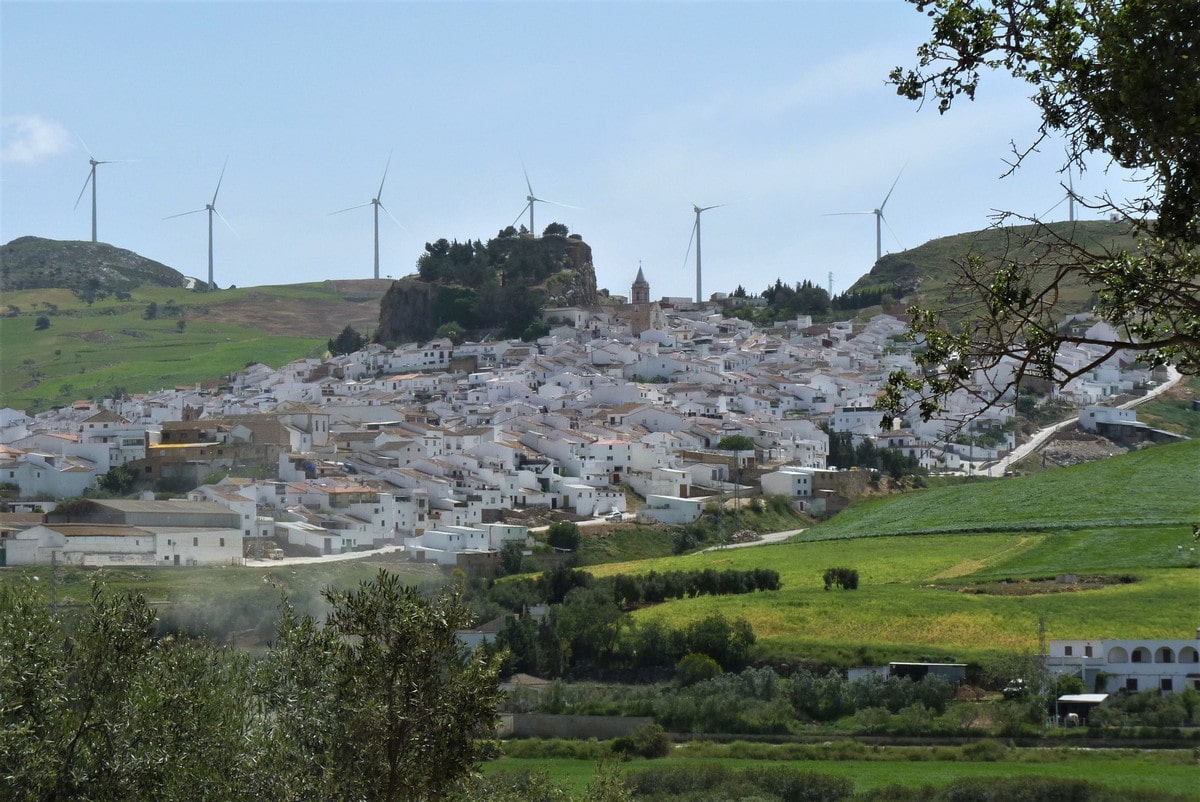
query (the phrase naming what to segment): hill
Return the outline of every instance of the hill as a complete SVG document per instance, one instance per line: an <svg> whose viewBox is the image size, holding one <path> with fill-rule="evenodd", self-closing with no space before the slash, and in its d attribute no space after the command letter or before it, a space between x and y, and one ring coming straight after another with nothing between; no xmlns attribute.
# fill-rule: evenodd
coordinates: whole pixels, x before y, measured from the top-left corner
<svg viewBox="0 0 1200 802"><path fill-rule="evenodd" d="M363 333L373 333L378 318L380 301L391 281L366 279L194 292L182 288L145 285L87 303L69 289L30 289L4 292L5 315L0 318L0 341L4 344L0 366L0 407L10 406L33 413L82 398L105 397L119 390L130 393L147 392L169 387L213 383L254 361L275 367L302 357L323 355L327 342L348 325ZM44 317L49 326L39 330L37 320Z"/></svg>
<svg viewBox="0 0 1200 802"><path fill-rule="evenodd" d="M850 292L863 292L881 289L893 297L937 309L948 309L967 299L954 296L954 280L959 266L968 255L980 257L987 263L1005 261L1027 264L1042 254L1050 242L1067 241L1094 252L1128 250L1137 246L1128 223L1094 220L1052 223L1045 225L1003 226L938 238L911 249L883 256L870 271L851 287ZM1067 314L1088 309L1092 291L1077 275L1063 285L1068 289L1062 298L1062 313Z"/></svg>
<svg viewBox="0 0 1200 802"><path fill-rule="evenodd" d="M187 278L176 270L127 250L107 244L82 241L60 241L29 236L16 239L0 247L0 292L37 289L68 289L83 297L94 297L129 291L143 285L162 287L183 288L188 282Z"/></svg>

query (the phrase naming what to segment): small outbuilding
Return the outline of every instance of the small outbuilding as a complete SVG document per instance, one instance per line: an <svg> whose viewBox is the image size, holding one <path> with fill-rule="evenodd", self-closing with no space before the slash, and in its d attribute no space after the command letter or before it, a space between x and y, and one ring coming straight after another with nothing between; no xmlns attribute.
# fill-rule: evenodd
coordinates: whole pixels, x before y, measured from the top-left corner
<svg viewBox="0 0 1200 802"><path fill-rule="evenodd" d="M1108 694L1102 693L1086 693L1084 694L1069 694L1060 696L1056 701L1056 715L1060 723L1087 724L1090 712L1108 698Z"/></svg>
<svg viewBox="0 0 1200 802"><path fill-rule="evenodd" d="M930 675L937 675L943 677L955 685L961 684L965 680L966 664L954 663L904 662L891 662L888 667L889 675L895 677L905 677L915 682L919 682Z"/></svg>

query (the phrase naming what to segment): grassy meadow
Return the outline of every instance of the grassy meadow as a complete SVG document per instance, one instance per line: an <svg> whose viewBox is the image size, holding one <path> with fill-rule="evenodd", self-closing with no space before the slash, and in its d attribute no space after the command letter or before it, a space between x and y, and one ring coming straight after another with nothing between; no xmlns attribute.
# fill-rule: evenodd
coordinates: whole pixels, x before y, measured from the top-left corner
<svg viewBox="0 0 1200 802"><path fill-rule="evenodd" d="M1097 463L1044 474L905 494L855 506L787 543L590 567L598 575L680 569L769 567L781 573L781 591L674 601L637 611L638 618L664 618L677 625L716 612L748 619L757 634L759 656L782 660L809 659L848 664L909 657L981 661L1001 651L1037 649L1039 620L1050 638L1185 637L1193 632L1200 595L1200 543L1192 539L1191 522L1200 522L1200 441L1149 449ZM825 590L821 574L835 565L857 569L861 578L857 591ZM1067 574L1105 578L1105 583L1070 585L1030 582Z"/></svg>
<svg viewBox="0 0 1200 802"><path fill-rule="evenodd" d="M348 324L369 335L376 328L381 290L343 289L324 283L226 289L201 294L178 288L143 287L133 291L128 301L109 296L89 306L68 290L27 290L4 293L4 307L8 314L0 318L0 405L36 412L84 398L105 397L118 388L137 393L218 380L254 361L276 367L302 357L322 355L327 341ZM36 319L47 316L50 328L35 330ZM145 319L149 304L157 304L157 318Z"/></svg>
<svg viewBox="0 0 1200 802"><path fill-rule="evenodd" d="M791 768L847 777L853 781L857 793L882 789L895 785L913 788L945 785L961 777L995 777L1037 776L1084 780L1115 790L1128 791L1130 800L1138 798L1139 792L1152 791L1181 794L1188 798L1200 798L1195 791L1196 768L1185 749L1168 752L1136 752L1132 750L1058 750L1008 749L1004 759L991 758L976 760L938 758L938 749L905 748L881 751L878 759L789 759L786 747L765 747L782 752L777 759L763 759L703 756L689 757L690 746L683 745L670 757L648 761L632 761L619 764L622 773L628 775L650 767L718 764L737 770L769 767L784 759ZM576 794L583 792L597 769L593 761L565 758L540 759L503 757L484 765L484 772L513 771L546 772L555 783ZM904 753L904 757L883 755L887 752Z"/></svg>

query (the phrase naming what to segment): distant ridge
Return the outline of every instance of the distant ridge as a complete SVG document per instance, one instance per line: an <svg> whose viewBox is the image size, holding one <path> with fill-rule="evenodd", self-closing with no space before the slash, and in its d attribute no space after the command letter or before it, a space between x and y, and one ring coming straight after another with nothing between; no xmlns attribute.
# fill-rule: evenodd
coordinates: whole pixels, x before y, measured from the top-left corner
<svg viewBox="0 0 1200 802"><path fill-rule="evenodd" d="M897 299L915 300L923 306L938 309L967 299L953 297L953 282L959 266L967 255L980 256L987 264L1003 260L1026 264L1042 254L1049 243L1057 239L1072 241L1094 252L1133 249L1136 244L1130 223L1090 220L1039 225L1001 226L937 238L911 249L885 255L877 261L869 273L861 278L851 287L851 291L882 289ZM1069 292L1061 298L1063 314L1089 309L1091 290L1081 279L1073 277L1064 285Z"/></svg>
<svg viewBox="0 0 1200 802"><path fill-rule="evenodd" d="M176 270L127 250L104 243L81 241L60 241L31 236L18 238L0 247L0 291L63 288L79 293L89 292L105 294L131 290L143 285L167 287L186 287L190 280Z"/></svg>

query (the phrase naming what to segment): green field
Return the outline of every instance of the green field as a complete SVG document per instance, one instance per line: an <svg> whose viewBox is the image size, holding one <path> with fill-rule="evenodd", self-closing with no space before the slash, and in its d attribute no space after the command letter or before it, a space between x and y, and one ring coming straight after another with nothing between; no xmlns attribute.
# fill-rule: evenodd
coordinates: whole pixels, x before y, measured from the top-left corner
<svg viewBox="0 0 1200 802"><path fill-rule="evenodd" d="M378 320L378 296L346 295L323 283L218 290L203 294L176 288L143 287L132 292L130 300L120 301L111 296L87 305L68 290L25 290L4 293L5 309L19 309L19 314L0 317L0 405L36 412L80 399L106 397L119 387L130 394L217 381L255 361L276 367L299 358L322 355L327 341L348 324L370 335ZM158 318L146 320L146 310L152 301L158 308ZM35 331L36 320L45 315L50 328Z"/></svg>
<svg viewBox="0 0 1200 802"><path fill-rule="evenodd" d="M1187 798L1200 799L1196 781L1197 770L1188 751L1150 752L1127 750L1008 750L1012 755L1006 759L973 761L937 759L938 749L905 748L905 759L853 760L788 760L785 764L794 769L844 776L854 781L856 792L880 789L893 785L912 787L941 786L961 777L995 777L1038 776L1084 780L1129 793L1131 799L1138 799L1138 793L1150 790L1180 794ZM558 784L574 794L582 792L596 770L592 761L561 758L533 759L502 758L484 765L485 774L500 771L544 771ZM677 756L651 761L634 761L620 764L621 772L627 775L652 766L689 766L699 762L721 764L735 770L776 765L780 761L713 757L687 758L688 745L677 748Z"/></svg>
<svg viewBox="0 0 1200 802"><path fill-rule="evenodd" d="M906 658L983 660L1002 651L1037 649L1039 621L1051 638L1183 638L1194 631L1194 613L1200 603L1200 562L1190 523L1200 520L1200 441L1149 449L1098 463L1038 475L905 494L855 506L784 544L591 567L595 575L703 568L771 568L779 572L784 586L776 592L676 600L637 611L638 618L664 618L677 625L717 612L749 620L758 636L759 656L782 660L810 659L847 665ZM858 591L824 591L822 571L838 565L859 570ZM1052 579L1058 574L1107 577L1109 583L1095 586L1023 585L1024 580Z"/></svg>
<svg viewBox="0 0 1200 802"><path fill-rule="evenodd" d="M1200 398L1200 375L1185 378L1178 388L1178 398L1160 398L1149 401L1137 407L1138 420L1152 427L1174 432L1193 438L1200 438L1200 414L1191 408L1191 401Z"/></svg>

